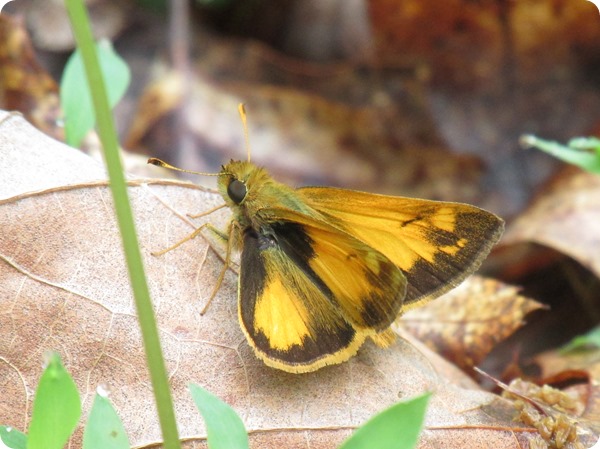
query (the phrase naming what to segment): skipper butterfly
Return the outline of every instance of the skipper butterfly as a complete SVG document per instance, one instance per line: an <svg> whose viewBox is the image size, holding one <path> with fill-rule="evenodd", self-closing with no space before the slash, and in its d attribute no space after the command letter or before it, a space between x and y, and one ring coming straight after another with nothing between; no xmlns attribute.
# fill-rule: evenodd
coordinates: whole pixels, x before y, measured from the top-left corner
<svg viewBox="0 0 600 449"><path fill-rule="evenodd" d="M217 175L219 192L226 203L208 212L227 206L233 213L226 233L214 230L227 242L225 264L212 297L216 292L230 263L232 251L241 251L238 291L238 314L241 328L256 355L269 366L293 373L311 372L327 365L340 363L352 358L368 337L383 346L393 341L392 323L404 312L437 297L457 285L476 270L500 237L504 226L503 220L491 213L471 205L382 195L329 187L292 188L273 179L265 169L247 161L231 160ZM148 163L186 172L152 157ZM200 229L161 254L196 236ZM247 139L245 113L241 104L240 109Z"/></svg>

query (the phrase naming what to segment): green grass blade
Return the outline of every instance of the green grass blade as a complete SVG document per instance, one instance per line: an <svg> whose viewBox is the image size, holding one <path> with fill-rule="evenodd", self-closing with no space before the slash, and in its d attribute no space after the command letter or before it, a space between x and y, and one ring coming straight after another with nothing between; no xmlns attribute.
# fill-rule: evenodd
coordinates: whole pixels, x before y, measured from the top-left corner
<svg viewBox="0 0 600 449"><path fill-rule="evenodd" d="M97 393L85 428L83 440L83 449L129 449L129 441L126 432L120 419L109 400L104 396Z"/></svg>
<svg viewBox="0 0 600 449"><path fill-rule="evenodd" d="M156 320L152 306L131 208L119 153L118 142L102 76L93 41L88 14L81 0L65 0L74 36L81 54L89 87L92 95L99 137L102 143L118 223L121 234L130 281L132 288L152 385L164 442L163 447L167 449L177 449L181 447L178 435L173 404L165 363L162 354Z"/></svg>
<svg viewBox="0 0 600 449"><path fill-rule="evenodd" d="M362 426L356 430L354 434L341 445L339 449L412 449L416 446L423 424L430 393L426 394L398 403L375 416Z"/></svg>
<svg viewBox="0 0 600 449"><path fill-rule="evenodd" d="M73 380L62 364L58 354L54 353L50 357L48 364L42 375L35 394L32 416L27 437L27 449L62 449L76 427L81 414L81 406L79 394Z"/></svg>
<svg viewBox="0 0 600 449"><path fill-rule="evenodd" d="M249 449L249 444L248 436L242 421L235 411L228 405L204 389L191 383L189 387L196 406L202 415L206 424L209 449Z"/></svg>
<svg viewBox="0 0 600 449"><path fill-rule="evenodd" d="M60 98L65 118L65 131L67 143L71 146L78 147L85 136L95 125L95 115L91 95L88 86L80 51L76 50L68 60L63 73L60 85ZM115 51L110 42L105 40L96 44L96 51L107 90L109 104L111 109L120 101L130 83L131 76L129 67Z"/></svg>
<svg viewBox="0 0 600 449"><path fill-rule="evenodd" d="M0 426L0 448L2 448L2 444L10 449L26 449L26 445L27 439L26 435L19 431L11 427L7 426Z"/></svg>

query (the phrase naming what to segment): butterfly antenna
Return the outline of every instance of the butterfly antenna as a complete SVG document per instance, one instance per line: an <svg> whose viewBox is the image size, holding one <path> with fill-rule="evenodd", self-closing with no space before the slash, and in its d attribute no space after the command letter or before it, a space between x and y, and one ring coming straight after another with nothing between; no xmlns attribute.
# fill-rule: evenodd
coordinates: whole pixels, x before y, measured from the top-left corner
<svg viewBox="0 0 600 449"><path fill-rule="evenodd" d="M220 173L212 173L198 172L179 168L171 165L159 159L155 158L149 158L147 163L169 169L182 172L198 175L209 176L218 176Z"/></svg>
<svg viewBox="0 0 600 449"><path fill-rule="evenodd" d="M251 155L251 149L249 139L249 135L247 123L247 116L244 104L240 103L238 106L238 110L242 121L244 133L245 144L247 151L247 159L250 163Z"/></svg>

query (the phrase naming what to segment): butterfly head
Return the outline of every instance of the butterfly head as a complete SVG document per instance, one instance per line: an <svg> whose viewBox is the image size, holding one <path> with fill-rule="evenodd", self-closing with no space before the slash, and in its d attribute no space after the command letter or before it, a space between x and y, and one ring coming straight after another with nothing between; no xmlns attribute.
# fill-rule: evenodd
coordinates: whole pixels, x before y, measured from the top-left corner
<svg viewBox="0 0 600 449"><path fill-rule="evenodd" d="M229 206L234 208L243 206L254 198L260 195L260 191L268 184L272 182L272 179L264 169L248 161L236 161L232 160L227 164L223 165L218 178L218 187L221 194Z"/></svg>

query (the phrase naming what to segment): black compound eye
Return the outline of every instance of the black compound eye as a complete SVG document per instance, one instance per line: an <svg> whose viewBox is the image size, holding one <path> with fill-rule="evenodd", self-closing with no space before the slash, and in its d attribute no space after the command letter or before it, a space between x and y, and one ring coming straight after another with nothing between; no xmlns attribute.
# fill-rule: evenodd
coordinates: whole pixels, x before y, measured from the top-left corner
<svg viewBox="0 0 600 449"><path fill-rule="evenodd" d="M246 185L242 182L236 179L233 179L227 188L227 193L234 203L239 204L243 201L247 193Z"/></svg>

